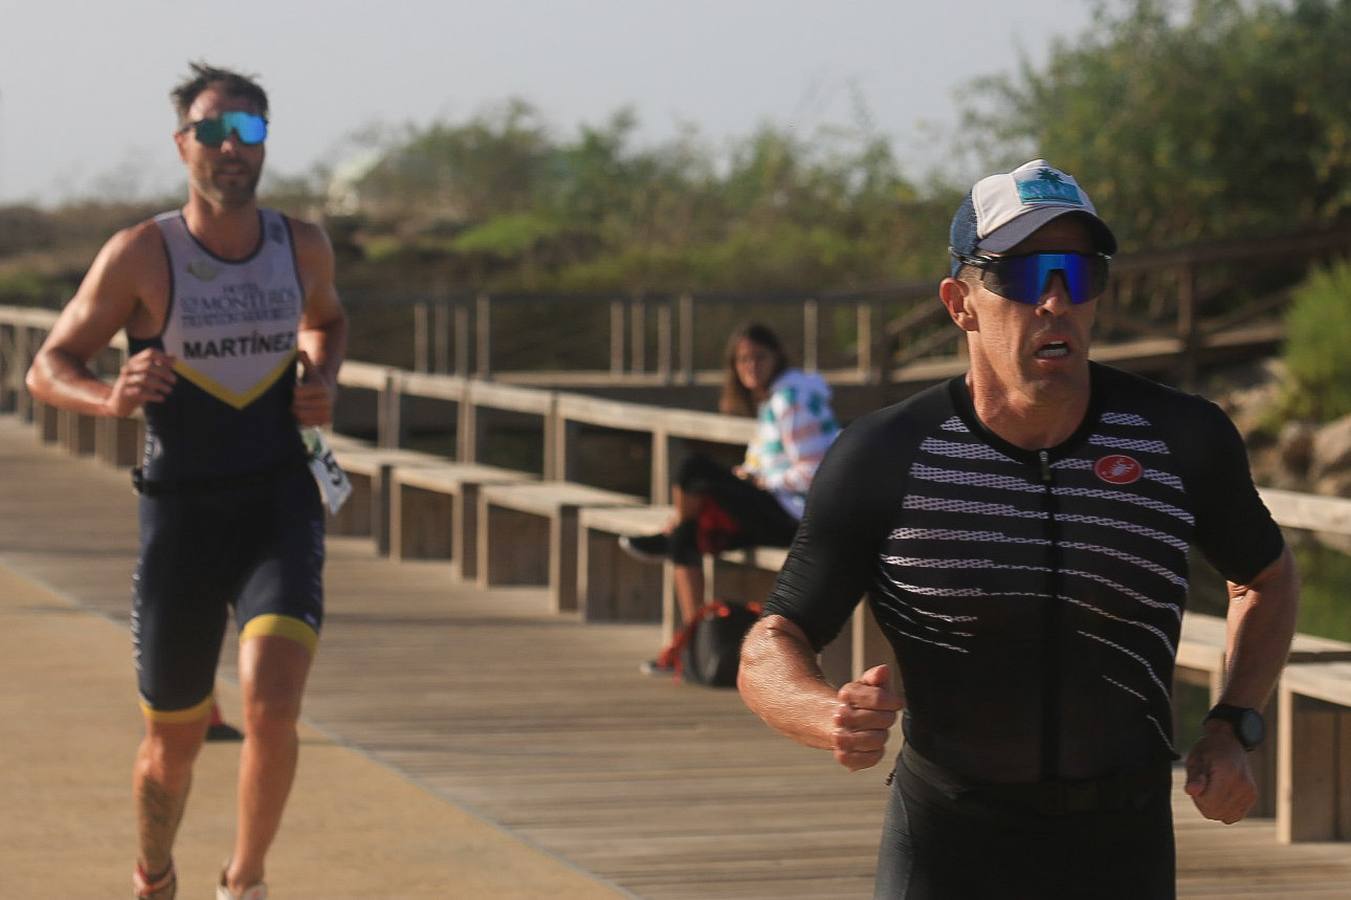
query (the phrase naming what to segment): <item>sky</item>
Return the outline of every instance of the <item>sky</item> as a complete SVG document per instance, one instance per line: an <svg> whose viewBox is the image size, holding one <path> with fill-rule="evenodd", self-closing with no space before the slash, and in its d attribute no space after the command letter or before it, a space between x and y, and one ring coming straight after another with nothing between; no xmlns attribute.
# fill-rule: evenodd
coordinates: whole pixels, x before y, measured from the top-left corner
<svg viewBox="0 0 1351 900"><path fill-rule="evenodd" d="M0 203L31 202L48 205L94 195L120 199L178 190L184 181L171 138L174 121L167 94L196 59L258 75L272 102L267 168L270 174L298 175L348 159L357 151L353 135L364 130L463 120L516 96L534 105L561 139L572 135L580 123L600 124L621 107L632 107L639 118L638 143L658 143L692 125L716 148L769 122L809 137L825 126L855 124L860 99L876 130L890 138L904 175L917 181L945 168L956 136L956 91L976 77L1016 73L1021 55L1041 67L1054 39L1081 35L1091 20L1089 0L813 0L382 0L240 0L211 4L183 0L0 0Z"/></svg>

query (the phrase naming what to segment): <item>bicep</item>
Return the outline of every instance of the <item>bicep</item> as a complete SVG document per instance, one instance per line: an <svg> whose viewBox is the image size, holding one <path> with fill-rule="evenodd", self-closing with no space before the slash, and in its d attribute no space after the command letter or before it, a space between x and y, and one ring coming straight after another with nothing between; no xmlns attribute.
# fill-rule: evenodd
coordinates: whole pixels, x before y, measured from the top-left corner
<svg viewBox="0 0 1351 900"><path fill-rule="evenodd" d="M334 254L326 234L315 225L303 224L293 230L298 262L305 291L305 295L300 324L301 331L321 329L346 318L336 287Z"/></svg>
<svg viewBox="0 0 1351 900"><path fill-rule="evenodd" d="M866 443L841 439L826 456L811 488L806 511L765 611L780 615L796 624L814 649L819 650L839 633L872 581L880 536L879 524L887 501L887 491L878 487L887 483L869 462L876 455Z"/></svg>
<svg viewBox="0 0 1351 900"><path fill-rule="evenodd" d="M138 255L134 238L122 232L107 243L100 252L71 300L62 311L44 344L44 350L57 351L86 362L109 344L135 313L140 301L135 277Z"/></svg>

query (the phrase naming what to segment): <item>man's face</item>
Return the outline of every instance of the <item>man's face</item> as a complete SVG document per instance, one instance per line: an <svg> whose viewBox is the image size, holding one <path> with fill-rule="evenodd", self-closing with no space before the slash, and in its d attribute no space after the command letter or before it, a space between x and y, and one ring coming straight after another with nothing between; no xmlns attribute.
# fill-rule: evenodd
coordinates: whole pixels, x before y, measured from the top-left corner
<svg viewBox="0 0 1351 900"><path fill-rule="evenodd" d="M253 202L265 154L264 144L246 145L232 131L218 147L207 146L197 140L190 128L175 135L180 155L188 170L189 181L193 190L211 202L228 208L244 206ZM261 114L261 110L246 99L229 96L216 87L210 85L196 97L189 110L188 123L217 117L226 112L237 111Z"/></svg>
<svg viewBox="0 0 1351 900"><path fill-rule="evenodd" d="M983 364L998 382L1034 399L1058 396L1065 387L1086 384L1091 329L1096 311L1096 299L1075 305L1071 304L1062 273L1057 272L1048 281L1038 305L1014 302L991 292L977 278L967 279L967 309L974 318L975 330L970 329L973 363ZM1063 216L1048 223L1003 255L1038 253L1091 253L1095 250L1088 226L1076 216Z"/></svg>

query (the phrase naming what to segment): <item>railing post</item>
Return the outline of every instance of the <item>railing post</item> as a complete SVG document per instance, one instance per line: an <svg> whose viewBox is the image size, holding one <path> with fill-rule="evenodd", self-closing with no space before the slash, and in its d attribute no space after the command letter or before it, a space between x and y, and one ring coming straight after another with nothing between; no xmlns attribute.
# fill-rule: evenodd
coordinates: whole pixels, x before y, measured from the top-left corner
<svg viewBox="0 0 1351 900"><path fill-rule="evenodd" d="M865 384L878 384L881 379L875 352L874 324L875 320L875 309L873 303L863 302L857 305L856 313L857 325L857 364L860 381Z"/></svg>
<svg viewBox="0 0 1351 900"><path fill-rule="evenodd" d="M404 435L401 386L398 372L392 371L386 374L384 385L381 390L378 401L377 446L384 448L398 448L402 446Z"/></svg>
<svg viewBox="0 0 1351 900"><path fill-rule="evenodd" d="M654 505L663 505L670 502L670 475L671 440L668 433L661 428L652 432L650 502Z"/></svg>
<svg viewBox="0 0 1351 900"><path fill-rule="evenodd" d="M466 385L457 409L456 448L456 461L463 463L473 463L477 461L479 446L477 409L473 399L474 388L472 382Z"/></svg>
<svg viewBox="0 0 1351 900"><path fill-rule="evenodd" d="M449 301L438 301L432 306L431 319L432 346L431 351L433 371L440 374L447 374L451 372L452 362L451 363L452 320L451 307Z"/></svg>
<svg viewBox="0 0 1351 900"><path fill-rule="evenodd" d="M1199 369L1200 337L1198 326L1195 270L1191 264L1184 264L1178 272L1178 310L1177 333L1181 346L1181 357L1179 369L1180 384L1185 389L1192 389L1195 385Z"/></svg>
<svg viewBox="0 0 1351 900"><path fill-rule="evenodd" d="M678 299L678 336L679 358L679 380L685 384L692 384L694 380L694 297L689 294L682 294Z"/></svg>
<svg viewBox="0 0 1351 900"><path fill-rule="evenodd" d="M477 339L476 358L476 376L483 379L489 379L491 371L491 314L490 297L486 294L481 294L477 297L475 322Z"/></svg>
<svg viewBox="0 0 1351 900"><path fill-rule="evenodd" d="M803 301L803 333L802 366L805 371L813 372L819 369L819 305L817 300L812 297Z"/></svg>
<svg viewBox="0 0 1351 900"><path fill-rule="evenodd" d="M662 301L657 308L657 372L663 385L670 385L672 378L672 309L669 301Z"/></svg>
<svg viewBox="0 0 1351 900"><path fill-rule="evenodd" d="M34 414L33 399L26 386L25 377L33 356L31 334L28 325L15 325L14 338L16 369L16 394L14 402L15 416L22 422L31 422Z"/></svg>
<svg viewBox="0 0 1351 900"><path fill-rule="evenodd" d="M17 327L0 321L0 412L8 412L14 408L15 397L22 375L18 374L20 364L17 353L14 335Z"/></svg>
<svg viewBox="0 0 1351 900"><path fill-rule="evenodd" d="M414 358L413 367L416 372L424 373L429 371L429 310L427 301L416 301L413 306L413 342Z"/></svg>
<svg viewBox="0 0 1351 900"><path fill-rule="evenodd" d="M646 345L646 301L641 298L630 301L629 308L630 330L630 371L636 374L642 374L646 369L645 353Z"/></svg>
<svg viewBox="0 0 1351 900"><path fill-rule="evenodd" d="M455 349L454 368L455 374L461 377L468 378L470 371L470 310L467 302L462 300L454 305L454 345Z"/></svg>
<svg viewBox="0 0 1351 900"><path fill-rule="evenodd" d="M612 376L621 376L624 371L624 302L616 300L610 302L610 371Z"/></svg>

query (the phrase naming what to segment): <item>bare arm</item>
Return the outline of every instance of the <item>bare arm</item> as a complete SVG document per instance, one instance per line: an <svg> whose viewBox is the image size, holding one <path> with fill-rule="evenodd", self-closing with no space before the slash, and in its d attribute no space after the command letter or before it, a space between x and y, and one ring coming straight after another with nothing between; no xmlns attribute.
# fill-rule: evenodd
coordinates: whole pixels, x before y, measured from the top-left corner
<svg viewBox="0 0 1351 900"><path fill-rule="evenodd" d="M1287 546L1279 557L1246 585L1229 584L1229 598L1226 683L1220 699L1225 704L1260 709L1266 704L1287 657L1297 618L1299 582L1292 555ZM1244 818L1256 800L1256 791L1245 751L1228 723L1212 720L1207 722L1202 736L1188 755L1186 791L1204 816L1229 824Z"/></svg>
<svg viewBox="0 0 1351 900"><path fill-rule="evenodd" d="M25 380L30 393L43 403L93 415L126 416L144 403L162 400L174 383L171 357L150 349L130 360L111 386L89 370L88 361L108 345L118 331L135 319L149 316L141 299L146 295L147 280L164 272L163 252L152 223L143 223L118 233L104 245L71 301L66 306L36 356Z"/></svg>
<svg viewBox="0 0 1351 900"><path fill-rule="evenodd" d="M1299 580L1292 554L1287 546L1280 556L1246 585L1228 584L1230 601L1227 618L1227 677L1221 701L1238 706L1262 708L1271 694L1286 660L1295 629L1298 610Z"/></svg>
<svg viewBox="0 0 1351 900"><path fill-rule="evenodd" d="M742 648L738 685L744 702L770 726L806 746L831 750L839 763L852 771L873 766L885 755L885 743L902 703L889 687L890 675L887 666L877 666L837 690L826 681L806 636L798 626L783 616L768 615L752 628Z"/></svg>
<svg viewBox="0 0 1351 900"><path fill-rule="evenodd" d="M292 222L298 262L306 294L297 339L297 345L305 371L301 381L296 388L293 410L301 425L322 425L331 421L339 370L345 356L348 330L347 320L336 289L334 255L327 236L319 227L309 223Z"/></svg>

